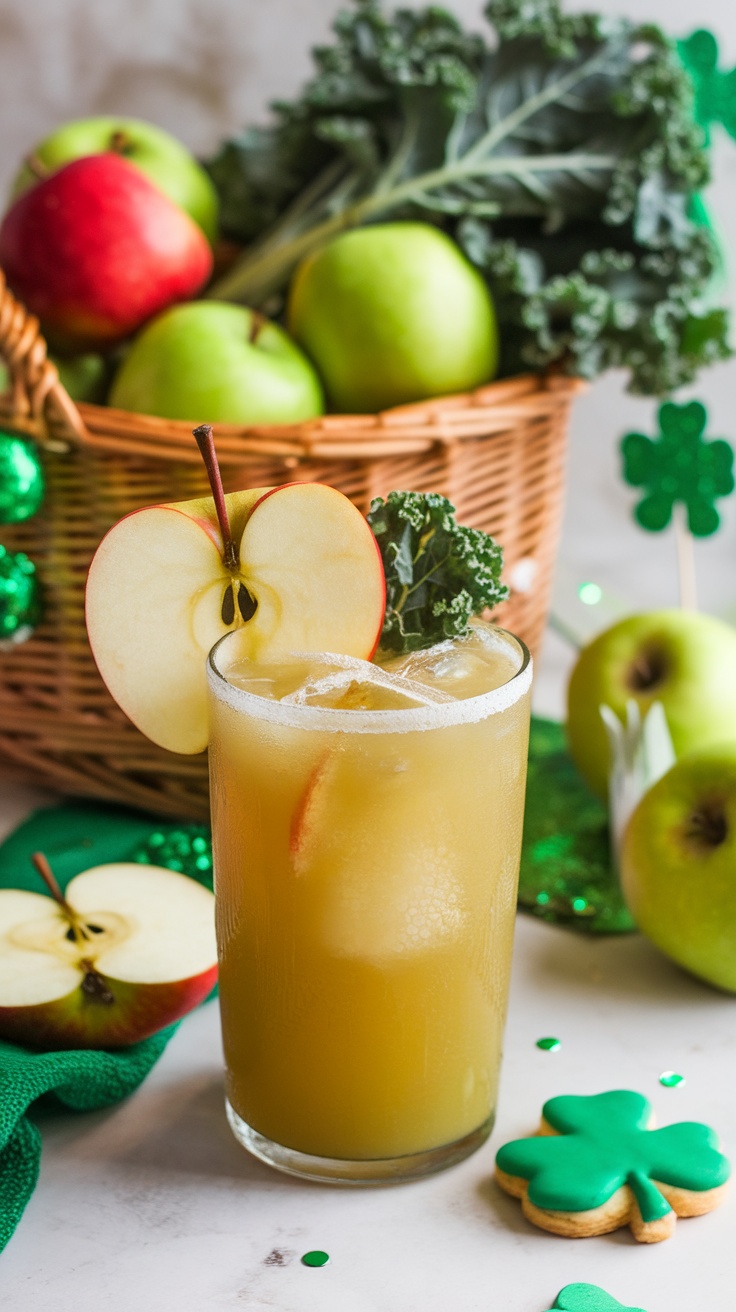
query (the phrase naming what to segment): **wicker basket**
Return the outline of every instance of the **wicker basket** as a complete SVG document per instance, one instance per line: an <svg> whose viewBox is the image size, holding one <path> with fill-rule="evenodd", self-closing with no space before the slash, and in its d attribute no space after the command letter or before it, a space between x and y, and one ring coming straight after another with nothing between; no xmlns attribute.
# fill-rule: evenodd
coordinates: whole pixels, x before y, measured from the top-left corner
<svg viewBox="0 0 736 1312"><path fill-rule="evenodd" d="M206 492L206 479L189 425L87 404L75 406L59 383L37 323L9 293L0 274L0 353L11 370L12 387L0 400L0 423L4 429L34 436L41 449L48 489L42 513L31 520L0 530L5 546L24 551L36 562L44 589L45 619L30 640L0 653L0 763L16 777L68 793L128 803L161 815L194 818L207 817L206 756L179 757L150 744L114 705L96 670L86 638L84 622L84 585L89 562L102 535L123 514L142 505L193 497ZM226 490L294 481L323 481L345 492L364 513L373 497L395 488L441 491L456 504L459 520L491 531L503 543L512 595L497 617L536 649L545 623L562 508L566 427L571 400L581 384L573 379L532 375L492 384L475 392L397 408L378 415L326 416L297 426L249 428L220 425L215 434Z"/></svg>

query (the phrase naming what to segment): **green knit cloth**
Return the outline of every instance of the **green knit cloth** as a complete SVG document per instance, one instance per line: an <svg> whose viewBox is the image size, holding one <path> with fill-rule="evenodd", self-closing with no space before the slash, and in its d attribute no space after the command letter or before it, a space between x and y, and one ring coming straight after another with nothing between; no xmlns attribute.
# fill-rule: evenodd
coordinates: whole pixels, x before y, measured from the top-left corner
<svg viewBox="0 0 736 1312"><path fill-rule="evenodd" d="M32 1104L45 1095L51 1095L58 1105L80 1112L112 1105L135 1090L158 1059L176 1028L175 1024L136 1045L115 1051L81 1050L40 1053L0 1041L0 1252L12 1236L38 1179L41 1154L41 1135L32 1118ZM16 887L38 892L44 891L29 859L32 851L44 851L62 888L78 873L95 865L130 858L131 850L152 832L155 823L148 817L118 808L79 804L56 807L36 812L0 846L0 887Z"/></svg>
<svg viewBox="0 0 736 1312"><path fill-rule="evenodd" d="M41 1154L41 1134L27 1113L31 1105L44 1094L50 1094L65 1107L78 1111L98 1109L115 1103L136 1089L161 1054L177 1026L171 1026L139 1044L113 1052L85 1050L38 1053L0 1041L0 1251L14 1232L38 1179Z"/></svg>

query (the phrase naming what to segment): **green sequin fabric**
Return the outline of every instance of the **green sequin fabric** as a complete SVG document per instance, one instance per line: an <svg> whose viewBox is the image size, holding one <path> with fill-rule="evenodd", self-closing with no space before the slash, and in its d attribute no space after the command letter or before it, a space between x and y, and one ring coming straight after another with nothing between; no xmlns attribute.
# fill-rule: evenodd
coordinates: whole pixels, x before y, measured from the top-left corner
<svg viewBox="0 0 736 1312"><path fill-rule="evenodd" d="M548 921L568 925L587 933L627 933L636 927L626 907L611 861L606 807L586 788L567 751L564 728L555 722L534 717L531 727L525 820L519 886L519 907Z"/></svg>

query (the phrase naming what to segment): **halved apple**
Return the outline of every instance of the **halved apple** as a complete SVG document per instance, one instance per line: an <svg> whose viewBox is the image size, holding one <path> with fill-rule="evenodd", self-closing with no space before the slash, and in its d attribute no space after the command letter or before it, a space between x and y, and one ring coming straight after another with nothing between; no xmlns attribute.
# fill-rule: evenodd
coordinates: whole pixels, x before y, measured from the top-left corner
<svg viewBox="0 0 736 1312"><path fill-rule="evenodd" d="M0 1038L38 1048L111 1048L137 1042L182 1017L208 995L218 978L213 895L194 880L170 870L133 863L115 863L92 868L70 881L63 898L72 915L49 896L21 890L0 889Z"/></svg>
<svg viewBox="0 0 736 1312"><path fill-rule="evenodd" d="M379 551L366 520L344 495L326 485L293 483L281 487L232 493L225 497L231 542L236 547L230 558L212 498L146 508L124 518L104 537L90 567L86 598L87 633L98 668L116 702L143 733L162 747L187 755L203 751L208 741L205 657L220 636L237 626L246 627L245 657L264 662L293 651L321 651L370 658L378 642L384 618L385 582Z"/></svg>

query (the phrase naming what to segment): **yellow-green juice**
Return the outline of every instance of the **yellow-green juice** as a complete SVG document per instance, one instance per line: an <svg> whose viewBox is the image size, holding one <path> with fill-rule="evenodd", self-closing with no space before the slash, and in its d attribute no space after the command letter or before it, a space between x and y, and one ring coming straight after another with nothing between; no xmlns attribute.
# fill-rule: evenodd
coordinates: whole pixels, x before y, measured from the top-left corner
<svg viewBox="0 0 736 1312"><path fill-rule="evenodd" d="M293 658L278 666L255 666L239 659L237 631L223 639L210 656L211 780L222 1020L231 1125L242 1142L273 1164L300 1174L355 1182L405 1178L438 1168L471 1152L490 1130L496 1098L512 944L525 783L531 670L525 650L510 636L480 625L470 639L377 668L330 656Z"/></svg>

